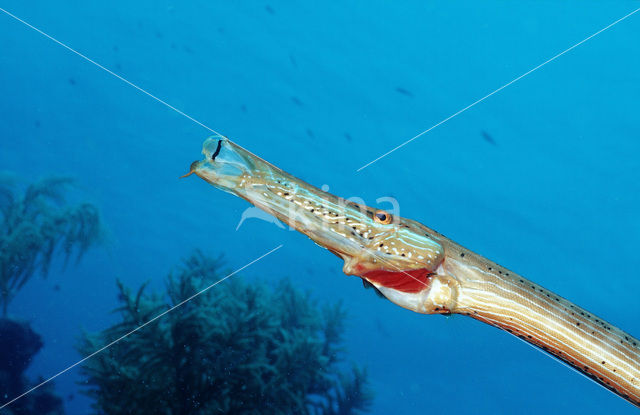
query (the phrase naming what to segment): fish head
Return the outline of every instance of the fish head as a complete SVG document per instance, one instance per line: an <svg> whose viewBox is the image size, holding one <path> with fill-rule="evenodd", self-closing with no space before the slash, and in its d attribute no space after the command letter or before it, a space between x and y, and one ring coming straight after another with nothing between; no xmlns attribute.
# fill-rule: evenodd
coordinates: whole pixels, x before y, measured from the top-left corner
<svg viewBox="0 0 640 415"><path fill-rule="evenodd" d="M309 184L279 169L224 137L216 137L206 140L203 146L204 159L191 164L191 172L218 188L245 199L257 207L271 214L309 237L317 244L329 250L344 260L343 270L346 274L362 277L374 285L405 292L419 292L427 288L429 277L443 260L444 250L435 236L416 224L385 211L343 199Z"/></svg>

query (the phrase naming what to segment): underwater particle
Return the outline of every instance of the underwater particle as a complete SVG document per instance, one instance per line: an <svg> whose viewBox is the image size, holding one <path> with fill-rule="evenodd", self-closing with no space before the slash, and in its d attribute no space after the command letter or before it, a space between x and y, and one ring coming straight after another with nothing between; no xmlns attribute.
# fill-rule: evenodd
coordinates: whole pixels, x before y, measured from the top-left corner
<svg viewBox="0 0 640 415"><path fill-rule="evenodd" d="M298 98L296 96L292 96L291 99L292 102L296 105L300 107L303 107L304 105L302 101Z"/></svg>
<svg viewBox="0 0 640 415"><path fill-rule="evenodd" d="M244 104L242 104L240 108L242 109L240 110L244 113L247 113L248 111L247 106Z"/></svg>
<svg viewBox="0 0 640 415"><path fill-rule="evenodd" d="M356 414L369 408L372 399L365 370L354 367L348 374L338 368L345 366L340 354L344 329L345 311L339 304L327 304L320 308L308 294L297 291L289 281L283 281L275 286L235 278L203 293L153 324L115 344L106 351L85 362L82 368L88 387L87 394L95 400L94 413L109 415L138 413L189 414L263 414L347 415ZM172 306L176 305L220 279L223 263L221 258L210 258L196 250L176 271L169 274L164 293L146 294L144 286L133 292L118 281L121 299L118 311L121 319L111 327L94 335L85 334L79 349L81 353L86 354L132 330Z"/></svg>
<svg viewBox="0 0 640 415"><path fill-rule="evenodd" d="M483 130L482 129L481 134L483 139L487 142L495 146L497 146L497 144L496 142L490 134Z"/></svg>
<svg viewBox="0 0 640 415"><path fill-rule="evenodd" d="M76 84L76 80L73 78L68 78L68 83L73 86L77 85Z"/></svg>
<svg viewBox="0 0 640 415"><path fill-rule="evenodd" d="M269 14L273 15L275 14L275 10L269 5L267 5L266 4L265 9Z"/></svg>
<svg viewBox="0 0 640 415"><path fill-rule="evenodd" d="M307 135L311 138L315 138L315 135L311 129L307 128L306 131Z"/></svg>
<svg viewBox="0 0 640 415"><path fill-rule="evenodd" d="M289 54L289 59L292 65L296 68L298 67L297 62L293 54Z"/></svg>
<svg viewBox="0 0 640 415"><path fill-rule="evenodd" d="M347 132L345 132L344 134L344 138L345 137L347 141L352 141L352 136Z"/></svg>
<svg viewBox="0 0 640 415"><path fill-rule="evenodd" d="M413 93L406 89L401 87L396 87L395 89L398 93L412 98L414 97Z"/></svg>
<svg viewBox="0 0 640 415"><path fill-rule="evenodd" d="M39 120L35 120L34 122L34 126L37 128L40 128L41 126L41 122Z"/></svg>

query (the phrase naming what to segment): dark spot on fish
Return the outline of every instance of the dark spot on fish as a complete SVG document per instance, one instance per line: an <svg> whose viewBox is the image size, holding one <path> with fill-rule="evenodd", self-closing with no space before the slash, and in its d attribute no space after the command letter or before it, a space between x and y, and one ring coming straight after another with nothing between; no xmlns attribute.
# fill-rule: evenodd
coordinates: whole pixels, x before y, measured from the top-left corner
<svg viewBox="0 0 640 415"><path fill-rule="evenodd" d="M395 88L396 92L397 92L408 97L414 98L413 97L415 96L410 91L404 88L400 87L397 87Z"/></svg>
<svg viewBox="0 0 640 415"><path fill-rule="evenodd" d="M364 288L367 289L373 289L378 297L384 299L386 299L386 297L372 284L366 280L364 279L362 279L362 283Z"/></svg>
<svg viewBox="0 0 640 415"><path fill-rule="evenodd" d="M222 140L218 140L217 147L214 153L212 154L211 159L213 162L217 156L220 152L221 148Z"/></svg>
<svg viewBox="0 0 640 415"><path fill-rule="evenodd" d="M460 253L460 257L464 257L465 255L465 253Z"/></svg>
<svg viewBox="0 0 640 415"><path fill-rule="evenodd" d="M303 107L304 105L302 101L298 98L294 96L292 96L291 99L291 101L295 104L300 107Z"/></svg>
<svg viewBox="0 0 640 415"><path fill-rule="evenodd" d="M485 141L495 146L497 146L497 144L493 137L485 131L484 130L480 132L482 136Z"/></svg>
<svg viewBox="0 0 640 415"><path fill-rule="evenodd" d="M269 5L267 5L266 4L265 9L269 14L273 15L275 14L275 10Z"/></svg>

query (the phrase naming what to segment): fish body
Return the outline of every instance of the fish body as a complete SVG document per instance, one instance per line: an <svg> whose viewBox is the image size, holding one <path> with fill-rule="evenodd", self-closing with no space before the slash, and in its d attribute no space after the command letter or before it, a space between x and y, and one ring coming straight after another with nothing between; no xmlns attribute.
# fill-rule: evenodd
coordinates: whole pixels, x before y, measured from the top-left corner
<svg viewBox="0 0 640 415"><path fill-rule="evenodd" d="M285 172L223 137L214 137L205 141L203 148L204 160L192 162L191 171L216 187L243 198L309 237L316 243L343 259L345 274L359 276L394 303L416 312L427 314L463 314L502 329L538 347L637 406L640 406L640 341L609 323L552 292L465 248L419 222L395 216L388 212L349 201L319 189Z"/></svg>

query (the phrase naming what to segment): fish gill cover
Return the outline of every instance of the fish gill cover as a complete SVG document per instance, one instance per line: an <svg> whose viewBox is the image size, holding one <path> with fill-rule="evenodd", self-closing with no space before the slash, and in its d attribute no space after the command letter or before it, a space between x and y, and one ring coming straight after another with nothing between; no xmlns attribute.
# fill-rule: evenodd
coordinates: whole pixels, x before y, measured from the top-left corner
<svg viewBox="0 0 640 415"><path fill-rule="evenodd" d="M345 312L339 303L319 305L309 295L298 291L285 279L273 288L263 283L248 283L236 278L205 292L186 303L181 308L144 328L144 333L126 338L85 363L83 370L88 387L87 393L95 399L94 410L97 414L161 413L166 414L282 414L343 415L354 414L367 409L372 401L365 371L355 366L347 374L342 369L341 346ZM165 293L145 293L145 284L134 293L118 280L120 322L99 333L84 335L78 350L85 355L122 336L164 311L184 301L221 278L222 259L208 257L196 250L175 272L168 275Z"/></svg>

